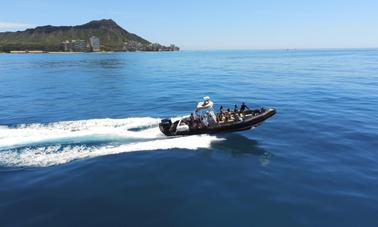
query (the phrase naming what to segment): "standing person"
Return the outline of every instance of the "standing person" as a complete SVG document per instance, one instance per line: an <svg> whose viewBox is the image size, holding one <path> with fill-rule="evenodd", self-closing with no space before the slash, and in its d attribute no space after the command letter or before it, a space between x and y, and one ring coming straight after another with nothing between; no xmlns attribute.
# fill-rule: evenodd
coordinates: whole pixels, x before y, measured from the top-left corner
<svg viewBox="0 0 378 227"><path fill-rule="evenodd" d="M249 111L249 107L246 105L245 104L243 101L240 109L240 112L244 112L247 108Z"/></svg>

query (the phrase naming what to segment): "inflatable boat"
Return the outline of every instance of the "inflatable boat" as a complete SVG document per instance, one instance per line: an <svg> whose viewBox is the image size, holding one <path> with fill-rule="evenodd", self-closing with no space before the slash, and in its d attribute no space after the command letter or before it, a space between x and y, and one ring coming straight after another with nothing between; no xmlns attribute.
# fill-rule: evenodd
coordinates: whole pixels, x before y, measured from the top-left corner
<svg viewBox="0 0 378 227"><path fill-rule="evenodd" d="M228 110L224 111L222 106L219 113L215 113L213 107L213 103L207 95L203 102L199 102L191 115L177 120L167 119L163 119L159 125L160 131L167 136L178 136L204 134L212 134L226 132L230 132L248 130L256 127L275 114L276 110L273 108L264 108L250 109L244 105L239 111L236 107L233 111Z"/></svg>

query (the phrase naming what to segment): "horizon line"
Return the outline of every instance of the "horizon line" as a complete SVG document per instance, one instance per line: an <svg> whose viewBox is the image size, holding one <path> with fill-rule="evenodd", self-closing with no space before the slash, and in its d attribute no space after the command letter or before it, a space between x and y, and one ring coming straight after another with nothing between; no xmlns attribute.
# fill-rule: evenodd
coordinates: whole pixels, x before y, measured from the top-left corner
<svg viewBox="0 0 378 227"><path fill-rule="evenodd" d="M198 49L188 49L180 47L182 49L179 51L262 51L267 50L265 51L274 50L286 50L290 51L297 50L361 50L374 49L378 49L378 45L377 47L314 47L294 48L224 48Z"/></svg>

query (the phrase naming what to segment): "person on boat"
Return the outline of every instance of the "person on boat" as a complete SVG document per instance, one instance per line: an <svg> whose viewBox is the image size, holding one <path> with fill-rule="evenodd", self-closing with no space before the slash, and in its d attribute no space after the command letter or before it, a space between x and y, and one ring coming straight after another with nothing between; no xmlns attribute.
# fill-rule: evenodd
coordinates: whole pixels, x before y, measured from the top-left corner
<svg viewBox="0 0 378 227"><path fill-rule="evenodd" d="M240 108L240 112L244 112L247 108L249 111L249 107L246 105L245 104L243 101L242 104Z"/></svg>
<svg viewBox="0 0 378 227"><path fill-rule="evenodd" d="M225 122L228 122L231 118L231 112L230 108L227 108L227 111L225 113Z"/></svg>
<svg viewBox="0 0 378 227"><path fill-rule="evenodd" d="M207 111L207 115L209 120L209 122L213 123L217 123L217 117L214 112L213 110L209 110L211 111Z"/></svg>
<svg viewBox="0 0 378 227"><path fill-rule="evenodd" d="M223 120L223 119L225 115L225 111L223 105L221 105L220 110L218 117L218 122Z"/></svg>
<svg viewBox="0 0 378 227"><path fill-rule="evenodd" d="M208 96L206 96L202 99L204 99L204 101L202 105L203 106L205 106L209 104L210 102L210 97Z"/></svg>
<svg viewBox="0 0 378 227"><path fill-rule="evenodd" d="M195 128L202 128L202 122L201 118L203 117L199 117L195 119Z"/></svg>
<svg viewBox="0 0 378 227"><path fill-rule="evenodd" d="M207 127L209 124L207 115L206 115L202 117L202 122L205 127Z"/></svg>
<svg viewBox="0 0 378 227"><path fill-rule="evenodd" d="M209 126L213 125L217 123L217 118L213 112L207 112L206 115L208 126Z"/></svg>
<svg viewBox="0 0 378 227"><path fill-rule="evenodd" d="M238 107L235 103L234 108L234 112L235 114L239 112Z"/></svg>
<svg viewBox="0 0 378 227"><path fill-rule="evenodd" d="M233 120L239 120L239 115L240 113L237 105L235 103L234 108L234 112L232 113L233 117Z"/></svg>
<svg viewBox="0 0 378 227"><path fill-rule="evenodd" d="M192 127L193 128L195 124L195 119L193 113L191 113L190 118L190 127Z"/></svg>

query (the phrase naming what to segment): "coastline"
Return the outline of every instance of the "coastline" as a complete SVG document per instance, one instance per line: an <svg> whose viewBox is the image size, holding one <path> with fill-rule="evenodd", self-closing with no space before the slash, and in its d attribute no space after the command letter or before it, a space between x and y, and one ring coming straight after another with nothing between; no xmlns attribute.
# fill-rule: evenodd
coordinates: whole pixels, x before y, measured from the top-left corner
<svg viewBox="0 0 378 227"><path fill-rule="evenodd" d="M105 53L103 54L110 53L125 53L144 52L179 52L177 51L105 51L87 52L72 52L54 51L49 52L41 51L12 51L10 52L0 52L0 54L13 54L11 55L18 54L86 54L101 53Z"/></svg>
<svg viewBox="0 0 378 227"><path fill-rule="evenodd" d="M0 52L0 54L94 54L92 53L100 54L119 53L127 53L144 52L178 52L176 51L103 51L89 52L79 51L71 52L57 51L45 52L29 51L18 51L14 52Z"/></svg>

